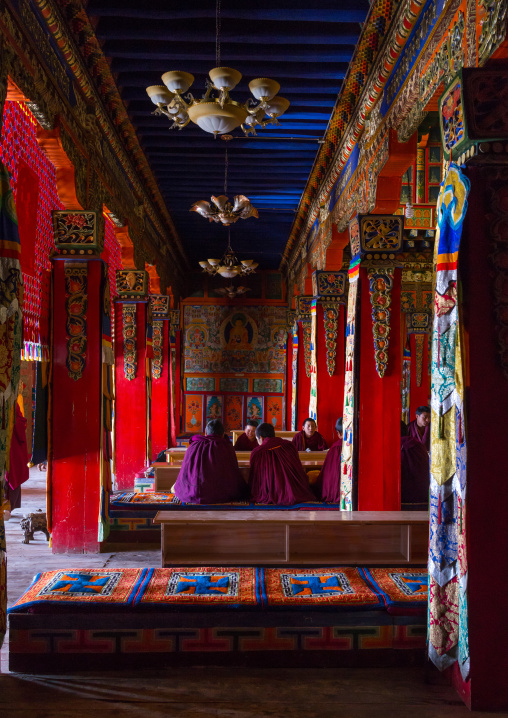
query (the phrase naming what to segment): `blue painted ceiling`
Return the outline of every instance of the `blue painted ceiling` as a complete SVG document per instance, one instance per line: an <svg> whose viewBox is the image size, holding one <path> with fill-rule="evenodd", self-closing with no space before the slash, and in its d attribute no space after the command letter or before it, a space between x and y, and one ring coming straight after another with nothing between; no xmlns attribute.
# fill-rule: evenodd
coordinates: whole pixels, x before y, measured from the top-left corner
<svg viewBox="0 0 508 718"><path fill-rule="evenodd" d="M207 74L215 65L215 2L211 0L189 0L180 4L166 0L89 0L87 10L112 70L121 95L179 233L192 267L201 259L222 256L227 243L227 230L188 210L195 201L223 193L225 148L229 154L228 197L244 193L259 210L259 219L240 220L231 227L231 242L239 258L254 258L262 269L277 269L302 194L356 44L369 7L368 0L265 0L249 3L232 0L221 1L221 65L238 69L244 77L230 96L242 102L249 98L248 81L258 77L269 77L281 83L280 94L292 103L277 127L257 128L258 137L245 139L240 129L233 131L234 139L227 143L190 124L182 130L170 130L167 118L150 114L154 108L144 88L161 83L160 76L168 70L185 70L196 76L191 91L197 99L204 93Z"/></svg>

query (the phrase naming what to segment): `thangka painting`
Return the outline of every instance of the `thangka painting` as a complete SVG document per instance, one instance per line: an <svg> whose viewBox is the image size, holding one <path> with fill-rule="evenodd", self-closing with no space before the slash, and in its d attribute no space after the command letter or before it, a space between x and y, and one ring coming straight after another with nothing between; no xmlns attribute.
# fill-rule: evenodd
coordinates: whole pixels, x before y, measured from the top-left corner
<svg viewBox="0 0 508 718"><path fill-rule="evenodd" d="M187 377L185 381L185 387L186 391L215 391L215 378L211 377Z"/></svg>
<svg viewBox="0 0 508 718"><path fill-rule="evenodd" d="M185 394L185 432L196 433L202 432L203 428L203 396L194 394Z"/></svg>
<svg viewBox="0 0 508 718"><path fill-rule="evenodd" d="M220 391L229 392L229 391L236 392L249 392L249 379L241 377L221 377L219 380L219 385Z"/></svg>
<svg viewBox="0 0 508 718"><path fill-rule="evenodd" d="M286 334L286 308L269 306L236 309L225 306L189 306L184 308L184 372L191 374L243 373L252 374L284 374L285 368Z"/></svg>
<svg viewBox="0 0 508 718"><path fill-rule="evenodd" d="M266 404L266 408L267 422L272 424L277 431L281 430L283 429L284 405L284 401L282 396L276 397L267 397Z"/></svg>
<svg viewBox="0 0 508 718"><path fill-rule="evenodd" d="M224 397L224 424L226 432L243 429L243 413L244 397L232 395Z"/></svg>
<svg viewBox="0 0 508 718"><path fill-rule="evenodd" d="M246 418L247 420L251 419L260 422L264 422L264 411L263 413L264 405L264 397L258 396L251 396L247 398L247 407Z"/></svg>
<svg viewBox="0 0 508 718"><path fill-rule="evenodd" d="M253 380L253 392L258 393L283 393L283 379L273 379L257 378Z"/></svg>
<svg viewBox="0 0 508 718"><path fill-rule="evenodd" d="M222 396L206 396L206 420L207 422L214 419L222 419Z"/></svg>

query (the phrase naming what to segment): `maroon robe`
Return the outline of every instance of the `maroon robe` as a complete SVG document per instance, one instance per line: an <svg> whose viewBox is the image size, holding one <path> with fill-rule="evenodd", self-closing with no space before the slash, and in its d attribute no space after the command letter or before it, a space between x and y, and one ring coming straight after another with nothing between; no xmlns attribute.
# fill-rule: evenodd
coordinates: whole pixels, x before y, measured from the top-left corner
<svg viewBox="0 0 508 718"><path fill-rule="evenodd" d="M294 444L298 451L306 451L307 449L311 451L320 451L327 450L328 446L325 440L317 430L309 440L302 430L293 437L292 442Z"/></svg>
<svg viewBox="0 0 508 718"><path fill-rule="evenodd" d="M242 433L238 438L234 446L234 451L251 451L258 445L256 439L252 441L249 439L246 433Z"/></svg>
<svg viewBox="0 0 508 718"><path fill-rule="evenodd" d="M309 485L309 481L300 461L296 450L290 441L275 437L266 439L251 452L249 482L252 500L257 503L264 504L290 505L305 502L315 502L316 498Z"/></svg>
<svg viewBox="0 0 508 718"><path fill-rule="evenodd" d="M430 424L426 426L422 435L420 435L417 425L416 419L409 423L408 428L408 436L418 441L423 444L428 452L430 452L430 438L431 434L430 429Z"/></svg>
<svg viewBox="0 0 508 718"><path fill-rule="evenodd" d="M26 435L27 420L23 416L19 404L15 403L15 418L10 448L9 461L9 471L6 471L6 497L9 501L11 506L11 510L21 507L21 485L28 480L29 476L27 444Z"/></svg>
<svg viewBox="0 0 508 718"><path fill-rule="evenodd" d="M174 487L175 495L183 502L202 504L222 503L243 500L247 492L247 487L238 467L238 463L234 449L228 437L222 437L214 435L204 436L198 435L191 438L183 460L181 469Z"/></svg>
<svg viewBox="0 0 508 718"><path fill-rule="evenodd" d="M407 510L414 509L428 510L428 506L430 475L429 456L422 442L409 437L401 437L401 500L402 508Z"/></svg>
<svg viewBox="0 0 508 718"><path fill-rule="evenodd" d="M342 443L342 439L338 439L330 448L327 454L321 471L316 481L315 488L317 495L321 497L323 501L330 503L340 503L341 456Z"/></svg>

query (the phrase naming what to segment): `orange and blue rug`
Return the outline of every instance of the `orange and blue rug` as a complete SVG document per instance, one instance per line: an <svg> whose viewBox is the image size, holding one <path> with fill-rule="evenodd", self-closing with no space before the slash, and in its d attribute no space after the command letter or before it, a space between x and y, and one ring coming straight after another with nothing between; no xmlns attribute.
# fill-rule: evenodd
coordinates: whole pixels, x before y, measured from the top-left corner
<svg viewBox="0 0 508 718"><path fill-rule="evenodd" d="M111 494L110 500L110 509L114 511L121 510L134 510L139 509L156 510L181 509L190 508L194 510L229 510L233 508L248 510L256 509L263 510L318 510L322 509L333 510L340 510L339 504L329 504L322 502L314 502L300 503L287 506L260 504L247 501L240 501L221 504L193 504L180 501L172 492L144 492L122 491Z"/></svg>
<svg viewBox="0 0 508 718"><path fill-rule="evenodd" d="M266 608L359 609L382 609L391 606L425 607L427 599L427 574L425 569L392 568L368 569L349 567L320 568L187 567L183 568L151 568L125 569L121 568L56 570L38 574L27 590L10 609L9 614L38 606L74 606L81 605L96 608L107 605L134 607L199 606L234 608Z"/></svg>

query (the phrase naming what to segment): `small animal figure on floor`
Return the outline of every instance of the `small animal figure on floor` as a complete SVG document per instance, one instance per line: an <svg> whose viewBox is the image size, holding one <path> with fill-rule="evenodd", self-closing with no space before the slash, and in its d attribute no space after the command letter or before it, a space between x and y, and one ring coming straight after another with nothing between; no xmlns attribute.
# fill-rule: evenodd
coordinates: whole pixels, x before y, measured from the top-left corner
<svg viewBox="0 0 508 718"><path fill-rule="evenodd" d="M47 514L40 509L37 512L28 514L23 517L20 522L21 529L24 531L24 538L23 543L28 544L30 540L34 541L34 531L42 531L45 535L47 540L49 541L49 533L47 527Z"/></svg>

